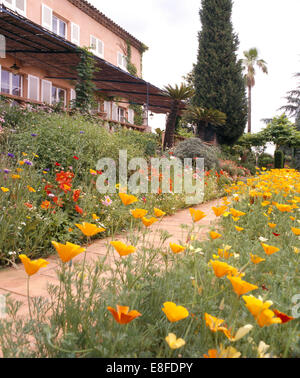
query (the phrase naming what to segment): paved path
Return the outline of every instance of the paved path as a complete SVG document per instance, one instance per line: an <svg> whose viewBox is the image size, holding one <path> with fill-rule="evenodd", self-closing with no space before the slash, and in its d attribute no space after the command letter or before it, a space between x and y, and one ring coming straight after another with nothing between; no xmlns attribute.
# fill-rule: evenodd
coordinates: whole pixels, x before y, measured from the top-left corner
<svg viewBox="0 0 300 378"><path fill-rule="evenodd" d="M27 301L27 276L22 264L15 268L8 268L0 271L0 294L10 294L11 297L23 303L19 312L20 316L28 314ZM185 209L177 212L175 215L165 217L158 223L151 226L151 241L155 242L158 238L159 230L164 230L173 235L167 242L179 243L181 241L186 242L187 230L181 227L182 224L192 225L189 209ZM30 296L41 296L48 297L47 286L48 283L59 284L56 273L56 269L60 260L55 254L46 259L50 262L47 267L42 269L30 278ZM217 206L221 204L221 199L217 199L194 207L203 211L208 215L196 224L202 225L196 239L203 240L207 237L207 231L216 220L216 216L212 210L212 206ZM87 261L90 262L106 255L107 245L111 239L107 238L92 243L87 249ZM126 234L121 234L114 240L126 240ZM74 262L78 262L83 258L83 254L75 257Z"/></svg>

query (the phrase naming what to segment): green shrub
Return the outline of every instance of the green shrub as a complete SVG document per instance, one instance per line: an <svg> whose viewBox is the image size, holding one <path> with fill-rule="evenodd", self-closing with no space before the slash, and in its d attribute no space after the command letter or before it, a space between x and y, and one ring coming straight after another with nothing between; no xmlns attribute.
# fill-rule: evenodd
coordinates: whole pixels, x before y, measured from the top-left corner
<svg viewBox="0 0 300 378"><path fill-rule="evenodd" d="M210 146L204 143L198 138L190 138L182 142L177 145L174 151L174 155L179 158L183 160L185 158L204 158L204 163L205 169L209 170L214 169L219 169L219 163L218 158L220 155L220 150L216 147Z"/></svg>
<svg viewBox="0 0 300 378"><path fill-rule="evenodd" d="M263 153L259 156L258 161L258 165L260 168L263 167L273 167L274 161L274 159L272 155L265 153Z"/></svg>

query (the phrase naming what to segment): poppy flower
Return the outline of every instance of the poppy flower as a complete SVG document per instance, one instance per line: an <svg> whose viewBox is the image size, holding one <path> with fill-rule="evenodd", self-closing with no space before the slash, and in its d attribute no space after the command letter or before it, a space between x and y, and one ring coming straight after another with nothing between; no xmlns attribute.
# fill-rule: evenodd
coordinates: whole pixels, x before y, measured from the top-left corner
<svg viewBox="0 0 300 378"><path fill-rule="evenodd" d="M125 206L127 206L133 203L138 201L137 197L133 196L134 195L129 195L125 193L119 193L119 196L122 202Z"/></svg>
<svg viewBox="0 0 300 378"><path fill-rule="evenodd" d="M212 240L213 239L214 240L220 238L222 235L214 231L211 231L209 234Z"/></svg>
<svg viewBox="0 0 300 378"><path fill-rule="evenodd" d="M177 338L177 336L175 334L171 333L169 333L167 337L165 339L171 349L177 349L185 345L185 341L181 338Z"/></svg>
<svg viewBox="0 0 300 378"><path fill-rule="evenodd" d="M142 314L135 310L129 311L129 307L125 306L121 306L117 305L117 310L116 310L111 307L107 307L107 310L109 310L113 316L116 321L120 324L127 324L129 323L136 318L142 315Z"/></svg>
<svg viewBox="0 0 300 378"><path fill-rule="evenodd" d="M266 260L256 255L250 254L252 263L257 264L259 264L261 262L266 261Z"/></svg>
<svg viewBox="0 0 300 378"><path fill-rule="evenodd" d="M280 318L276 316L274 312L269 309L269 308L273 303L270 301L263 302L261 299L258 299L251 295L249 296L244 296L242 297L246 303L245 305L254 317L256 321L260 327L269 326L273 324L281 324L282 322Z"/></svg>
<svg viewBox="0 0 300 378"><path fill-rule="evenodd" d="M31 192L36 192L36 190L30 186L27 186L27 187L30 193Z"/></svg>
<svg viewBox="0 0 300 378"><path fill-rule="evenodd" d="M297 236L300 236L300 228L291 227L292 232Z"/></svg>
<svg viewBox="0 0 300 378"><path fill-rule="evenodd" d="M81 191L78 189L76 190L74 190L73 195L73 201L76 202L78 201Z"/></svg>
<svg viewBox="0 0 300 378"><path fill-rule="evenodd" d="M206 324L210 329L212 332L216 332L221 331L228 335L226 336L229 337L230 337L230 331L225 327L221 327L221 323L222 325L224 323L224 319L220 319L213 316L207 313L204 314Z"/></svg>
<svg viewBox="0 0 300 378"><path fill-rule="evenodd" d="M288 205L280 204L276 203L276 205L277 209L281 212L291 212L293 208L292 206Z"/></svg>
<svg viewBox="0 0 300 378"><path fill-rule="evenodd" d="M34 206L33 205L27 202L23 204L25 205L25 206L30 209Z"/></svg>
<svg viewBox="0 0 300 378"><path fill-rule="evenodd" d="M288 322L295 319L294 318L294 317L289 316L286 314L279 311L275 309L273 309L273 311L277 317L281 319L282 323L283 324Z"/></svg>
<svg viewBox="0 0 300 378"><path fill-rule="evenodd" d="M212 209L217 217L222 216L225 212L227 208L227 206L223 206L219 207L212 207Z"/></svg>
<svg viewBox="0 0 300 378"><path fill-rule="evenodd" d="M229 210L233 217L238 218L245 215L247 214L241 211L239 211L233 208L232 208Z"/></svg>
<svg viewBox="0 0 300 378"><path fill-rule="evenodd" d="M81 246L67 242L65 245L52 240L52 244L55 248L60 258L64 263L68 262L78 255L79 254L85 251L86 249L81 247Z"/></svg>
<svg viewBox="0 0 300 378"><path fill-rule="evenodd" d="M57 161L55 164L55 166L61 166L61 163L60 165Z"/></svg>
<svg viewBox="0 0 300 378"><path fill-rule="evenodd" d="M268 223L268 226L272 229L273 229L278 225L276 224L272 223Z"/></svg>
<svg viewBox="0 0 300 378"><path fill-rule="evenodd" d="M5 194L5 192L9 192L10 190L10 189L3 187L1 187L1 189Z"/></svg>
<svg viewBox="0 0 300 378"><path fill-rule="evenodd" d="M143 217L142 220L143 224L147 227L149 227L154 223L158 221L159 220L153 217L149 218L149 219L145 217Z"/></svg>
<svg viewBox="0 0 300 378"><path fill-rule="evenodd" d="M130 254L135 252L136 251L136 247L130 245L126 245L126 244L120 241L111 241L110 243L115 249L119 254L121 256L126 256Z"/></svg>
<svg viewBox="0 0 300 378"><path fill-rule="evenodd" d="M181 320L189 316L189 312L188 311L185 307L176 305L175 303L171 302L165 302L163 307L162 310L165 314L167 318L170 322L176 322Z"/></svg>
<svg viewBox="0 0 300 378"><path fill-rule="evenodd" d="M92 214L92 218L97 221L98 220L101 218L96 214Z"/></svg>
<svg viewBox="0 0 300 378"><path fill-rule="evenodd" d="M213 268L216 277L220 278L226 275L231 274L235 275L238 274L238 270L235 268L224 262L212 260L210 260L210 263Z"/></svg>
<svg viewBox="0 0 300 378"><path fill-rule="evenodd" d="M191 208L189 209L193 222L197 222L201 220L202 219L207 216L205 213L200 210L197 210L193 208Z"/></svg>
<svg viewBox="0 0 300 378"><path fill-rule="evenodd" d="M261 243L262 246L264 250L267 255L272 255L274 253L278 252L280 249L276 247L268 245L264 243Z"/></svg>
<svg viewBox="0 0 300 378"><path fill-rule="evenodd" d="M49 209L49 208L51 204L49 201L43 201L41 205L41 208L45 210Z"/></svg>
<svg viewBox="0 0 300 378"><path fill-rule="evenodd" d="M259 289L258 288L258 286L251 284L243 280L239 277L237 277L227 276L227 277L230 281L233 287L234 292L239 296L247 293L253 290Z"/></svg>
<svg viewBox="0 0 300 378"><path fill-rule="evenodd" d="M236 226L234 226L237 231L240 232L244 230L244 228Z"/></svg>
<svg viewBox="0 0 300 378"><path fill-rule="evenodd" d="M273 232L273 235L277 237L281 235Z"/></svg>
<svg viewBox="0 0 300 378"><path fill-rule="evenodd" d="M172 243L169 244L171 249L174 254L177 254L182 252L186 249L184 248L186 247Z"/></svg>
<svg viewBox="0 0 300 378"><path fill-rule="evenodd" d="M211 349L208 351L208 355L204 354L204 358L239 358L241 355L241 353L234 348L232 347L223 348L223 346L221 346L221 350L219 351L215 349Z"/></svg>
<svg viewBox="0 0 300 378"><path fill-rule="evenodd" d="M136 209L134 210L130 210L131 215L136 219L140 219L144 217L145 217L145 216L148 212L147 210L141 209Z"/></svg>
<svg viewBox="0 0 300 378"><path fill-rule="evenodd" d="M83 209L77 205L75 207L75 211L82 215L83 213Z"/></svg>
<svg viewBox="0 0 300 378"><path fill-rule="evenodd" d="M101 227L100 228L93 224L88 223L84 222L81 224L75 224L77 228L78 227L81 230L84 235L89 237L105 231L105 229Z"/></svg>
<svg viewBox="0 0 300 378"><path fill-rule="evenodd" d="M26 273L30 276L38 272L39 269L43 267L45 267L50 263L43 259L33 260L32 260L25 255L24 254L20 254L19 257L24 266Z"/></svg>
<svg viewBox="0 0 300 378"><path fill-rule="evenodd" d="M77 156L74 156L72 157L76 160L80 160L79 159Z"/></svg>
<svg viewBox="0 0 300 378"><path fill-rule="evenodd" d="M154 208L154 212L156 217L161 217L167 214L161 210L157 208Z"/></svg>

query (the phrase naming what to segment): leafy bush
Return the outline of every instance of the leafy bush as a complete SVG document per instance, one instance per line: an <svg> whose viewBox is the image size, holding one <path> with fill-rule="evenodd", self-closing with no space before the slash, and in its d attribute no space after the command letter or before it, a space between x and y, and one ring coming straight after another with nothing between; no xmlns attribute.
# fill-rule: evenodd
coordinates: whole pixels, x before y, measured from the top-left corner
<svg viewBox="0 0 300 378"><path fill-rule="evenodd" d="M279 150L276 150L274 156L274 168L277 169L282 169L284 166L284 155L283 151Z"/></svg>
<svg viewBox="0 0 300 378"><path fill-rule="evenodd" d="M263 153L259 156L258 161L258 166L261 167L273 167L274 159L272 155L265 153Z"/></svg>
<svg viewBox="0 0 300 378"><path fill-rule="evenodd" d="M214 169L219 169L219 163L218 158L220 155L220 150L216 147L208 145L204 143L198 138L190 138L182 142L177 145L174 151L174 155L179 158L183 160L185 158L204 158L204 163L205 169L209 170Z"/></svg>

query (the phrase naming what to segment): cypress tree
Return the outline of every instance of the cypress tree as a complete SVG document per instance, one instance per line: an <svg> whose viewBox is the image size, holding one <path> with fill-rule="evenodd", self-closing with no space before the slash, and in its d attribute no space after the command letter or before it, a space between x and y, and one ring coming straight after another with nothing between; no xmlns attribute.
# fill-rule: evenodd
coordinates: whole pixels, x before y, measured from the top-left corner
<svg viewBox="0 0 300 378"><path fill-rule="evenodd" d="M232 144L243 134L247 120L247 102L245 84L241 62L237 57L236 51L237 51L239 44L238 36L233 32L233 28L231 20L232 8L232 0L202 0L202 9L200 9L200 16L202 28L198 35L199 43L198 56L197 63L194 68L194 77L195 95L193 99L194 105L200 106L211 109L215 109L224 113L227 115L226 125L215 128L219 144Z"/></svg>

